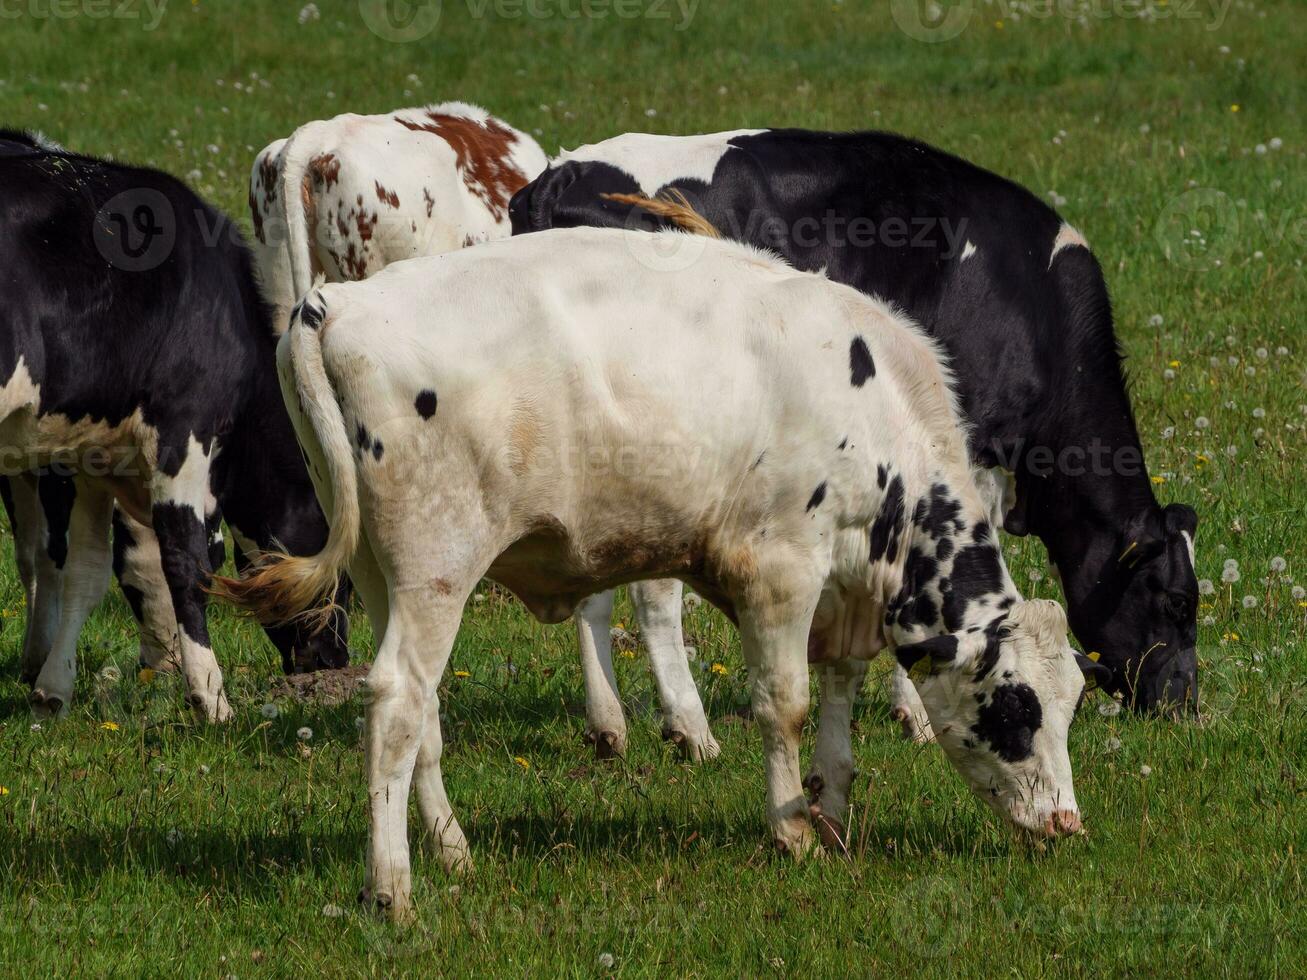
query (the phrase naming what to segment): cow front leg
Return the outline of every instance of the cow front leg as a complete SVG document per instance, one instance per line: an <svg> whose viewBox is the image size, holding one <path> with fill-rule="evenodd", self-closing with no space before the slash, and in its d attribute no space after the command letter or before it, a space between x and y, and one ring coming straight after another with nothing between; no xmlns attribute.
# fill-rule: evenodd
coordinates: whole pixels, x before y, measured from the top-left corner
<svg viewBox="0 0 1307 980"><path fill-rule="evenodd" d="M778 851L800 859L812 849L815 840L801 780L799 744L809 702L806 644L815 598L804 614L786 615L767 610L742 612L740 619L743 653L748 666L752 708L762 738L767 782L767 818Z"/></svg>
<svg viewBox="0 0 1307 980"><path fill-rule="evenodd" d="M206 590L210 579L209 562L209 541L205 525L206 502L209 473L207 456L193 437L175 475L157 471L151 483L151 522L158 542L162 571L175 612L182 668L188 688L188 701L201 719L211 722L222 722L230 719L231 713L223 688L223 677L213 653L206 620L207 597Z"/></svg>
<svg viewBox="0 0 1307 980"><path fill-rule="evenodd" d="M934 735L927 712L915 687L904 668L896 663L890 678L891 700L891 717L899 723L904 737L919 744L934 741Z"/></svg>
<svg viewBox="0 0 1307 980"><path fill-rule="evenodd" d="M699 694L689 668L682 631L682 583L674 578L633 583L629 589L642 639L647 649L651 670L658 688L663 717L662 736L677 745L684 757L696 762L715 758L721 750L711 733Z"/></svg>
<svg viewBox="0 0 1307 980"><path fill-rule="evenodd" d="M9 489L5 502L15 540L15 557L25 601L24 634L20 664L20 675L23 682L33 685L52 648L59 619L62 563L66 554L66 539L58 541L52 550L48 536L49 527L40 496L40 477L34 474L21 474L5 480ZM66 514L61 525L66 528L68 519Z"/></svg>
<svg viewBox="0 0 1307 980"><path fill-rule="evenodd" d="M37 717L61 717L71 704L76 675L77 642L86 619L103 596L108 584L111 561L109 541L109 533L113 496L94 482L78 479L68 525L67 556L60 578L58 622L53 643L28 698Z"/></svg>
<svg viewBox="0 0 1307 980"><path fill-rule="evenodd" d="M408 800L416 769L419 805L427 832L440 848L442 862L451 870L467 866L467 843L447 801L439 765L440 735L435 692L450 655L461 620L462 608L476 580L474 576L443 594L429 584L393 590L387 630L366 681L365 764L368 784L370 825L367 878L359 901L401 922L411 916L411 873L407 823Z"/></svg>
<svg viewBox="0 0 1307 980"><path fill-rule="evenodd" d="M586 725L585 740L593 745L597 759L606 759L625 754L627 742L626 723L617 688L611 654L612 639L610 631L614 597L614 592L608 591L587 598L578 605L574 618L576 624L586 699Z"/></svg>
<svg viewBox="0 0 1307 980"><path fill-rule="evenodd" d="M855 772L851 741L852 710L857 701L867 669L866 661L846 659L821 664L821 692L817 738L810 773L804 782L809 798L810 812L824 846L832 852L847 854L848 798Z"/></svg>
<svg viewBox="0 0 1307 980"><path fill-rule="evenodd" d="M113 516L113 565L120 587L137 622L140 635L139 665L146 668L171 671L179 669L181 664L180 641L177 631L177 618L161 562L158 540L152 528L138 522L120 508L115 508Z"/></svg>

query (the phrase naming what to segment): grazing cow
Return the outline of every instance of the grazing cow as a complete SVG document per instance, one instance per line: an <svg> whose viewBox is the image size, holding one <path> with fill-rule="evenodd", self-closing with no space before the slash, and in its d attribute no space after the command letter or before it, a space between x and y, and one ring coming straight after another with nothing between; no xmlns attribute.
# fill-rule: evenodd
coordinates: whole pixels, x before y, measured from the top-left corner
<svg viewBox="0 0 1307 980"><path fill-rule="evenodd" d="M533 139L473 105L451 102L367 116L347 114L301 126L289 139L276 140L257 155L251 174L249 200L255 236L256 267L265 296L276 307L275 322L283 330L291 306L321 273L331 282L363 279L393 262L416 256L437 254L509 235L508 205L512 195L545 168L547 158Z"/></svg>
<svg viewBox="0 0 1307 980"><path fill-rule="evenodd" d="M66 566L59 575L57 625L30 699L39 716L65 712L73 691L77 639L85 618L103 593L111 563L110 526L115 501L123 513L119 561L127 579L165 584L174 620L164 635L177 643L193 706L206 718L219 721L230 715L204 621L213 527L218 513L254 548L279 542L295 551L312 551L326 539L326 527L279 395L274 364L275 335L255 287L248 253L231 223L172 177L44 147L22 134L3 133L0 157L0 262L13 283L0 324L0 474L21 478L55 462L73 474L76 495L68 518ZM271 638L296 663L339 666L347 660L342 615L318 638L284 627Z"/></svg>
<svg viewBox="0 0 1307 980"><path fill-rule="evenodd" d="M1073 632L1112 674L1109 686L1137 710L1197 705L1195 511L1184 505L1159 506L1148 477L1123 377L1106 284L1083 236L1020 186L915 140L880 132L842 134L789 130L743 130L685 138L629 134L564 153L510 204L514 233L583 225L627 227L673 223L640 201L682 192L705 219L730 237L776 251L799 269L824 270L829 277L892 302L942 343L958 376L962 407L971 427L970 452L979 465L1016 480L1003 509L1003 527L1014 535L1035 534L1044 542L1061 580ZM650 648L654 670L672 674L663 691L690 684L682 650ZM602 599L580 628L593 634L600 665L610 661L606 615L611 600ZM620 703L599 679L587 687L605 696L591 717L624 734ZM909 713L914 697L901 674L895 711L910 732L925 721ZM666 622L680 617L675 606L644 615Z"/></svg>
<svg viewBox="0 0 1307 980"><path fill-rule="evenodd" d="M1085 683L1057 603L1020 600L973 482L950 380L932 342L880 302L743 245L683 235L573 228L394 265L366 281L313 288L298 307L278 350L283 389L331 523L330 541L315 557L266 556L258 570L219 589L269 622L287 621L332 593L346 565L382 641L367 681L366 756L371 831L365 899L403 916L411 891L406 816L413 781L426 829L450 869L467 863L467 844L442 786L437 692L469 595L483 575L507 586L542 622L561 623L594 591L660 575L688 580L739 625L766 762L768 821L781 849L801 856L814 841L797 752L808 703L808 659L829 663L837 686L861 677L866 661L888 645L914 671L946 753L979 797L1020 828L1056 836L1079 828L1066 735ZM852 773L847 699L827 692L810 789L825 838L837 838ZM699 250L682 271L661 271L652 259L663 245Z"/></svg>

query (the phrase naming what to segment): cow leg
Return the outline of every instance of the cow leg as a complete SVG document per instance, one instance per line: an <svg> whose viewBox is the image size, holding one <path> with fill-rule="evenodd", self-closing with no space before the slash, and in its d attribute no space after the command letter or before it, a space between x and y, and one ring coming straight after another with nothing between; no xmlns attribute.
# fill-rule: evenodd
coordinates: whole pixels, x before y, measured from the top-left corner
<svg viewBox="0 0 1307 980"><path fill-rule="evenodd" d="M578 605L574 618L576 624L586 699L586 741L593 744L597 758L604 759L625 755L627 740L626 724L616 684L611 655L611 620L615 592L607 591L587 598Z"/></svg>
<svg viewBox="0 0 1307 980"><path fill-rule="evenodd" d="M180 642L177 631L177 619L161 563L158 541L153 529L136 521L120 508L115 508L113 516L113 565L120 587L137 622L140 634L139 666L152 669L172 671L180 668Z"/></svg>
<svg viewBox="0 0 1307 980"><path fill-rule="evenodd" d="M5 501L15 539L15 557L24 593L26 611L20 669L22 680L30 685L34 683L52 647L59 617L62 551L57 549L52 555L47 538L48 526L39 493L39 477L34 474L20 474L6 480L11 490Z"/></svg>
<svg viewBox="0 0 1307 980"><path fill-rule="evenodd" d="M67 560L64 566L59 596L59 617L53 645L40 671L29 699L37 717L57 717L65 714L71 703L76 675L77 644L86 618L103 597L109 581L111 561L109 535L113 498L111 493L90 481L77 480L75 501L69 519L67 543Z"/></svg>
<svg viewBox="0 0 1307 980"><path fill-rule="evenodd" d="M817 737L810 774L803 783L809 794L810 811L824 846L835 853L847 853L846 836L849 791L855 774L851 740L852 711L867 671L867 663L861 660L843 659L820 665L822 684Z"/></svg>
<svg viewBox="0 0 1307 980"><path fill-rule="evenodd" d="M197 441L192 437L176 474L157 471L151 480L152 522L159 547L161 566L176 617L182 668L188 687L188 700L199 716L210 722L225 722L232 715L223 688L223 677L212 650L206 619L207 587L209 580L209 541L205 525L206 503L209 472L208 460Z"/></svg>
<svg viewBox="0 0 1307 980"><path fill-rule="evenodd" d="M658 687L663 716L662 737L676 744L685 757L696 762L715 758L720 750L710 731L701 700L690 671L684 644L681 617L683 584L674 578L633 583L629 588L642 638L648 651L650 666Z"/></svg>
<svg viewBox="0 0 1307 980"><path fill-rule="evenodd" d="M891 717L900 724L904 737L919 744L934 741L934 736L926 710L915 687L904 668L896 663L890 679L891 697Z"/></svg>
<svg viewBox="0 0 1307 980"><path fill-rule="evenodd" d="M388 628L366 682L368 701L365 716L365 765L369 791L370 827L367 879L359 900L402 921L411 911L411 877L407 823L409 793L420 754L423 764L417 780L419 801L425 826L437 841L446 867L463 867L467 861L467 844L445 796L439 765L440 739L436 692L460 625L462 610L477 578L471 577L444 594L429 585L392 590Z"/></svg>
<svg viewBox="0 0 1307 980"><path fill-rule="evenodd" d="M740 627L744 657L749 671L752 709L762 738L767 782L767 817L777 849L798 859L808 853L815 842L800 772L799 742L808 707L807 638L815 596L804 614L780 615L774 610L748 610L740 614Z"/></svg>

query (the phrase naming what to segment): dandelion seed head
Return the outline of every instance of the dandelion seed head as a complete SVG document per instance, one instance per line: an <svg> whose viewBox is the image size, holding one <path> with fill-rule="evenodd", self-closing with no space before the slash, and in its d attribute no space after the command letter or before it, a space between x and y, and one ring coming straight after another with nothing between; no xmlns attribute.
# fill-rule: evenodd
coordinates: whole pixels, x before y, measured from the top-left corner
<svg viewBox="0 0 1307 980"><path fill-rule="evenodd" d="M270 702L262 705L260 709L260 715L267 720L272 720L277 718L279 714L279 710L276 704Z"/></svg>

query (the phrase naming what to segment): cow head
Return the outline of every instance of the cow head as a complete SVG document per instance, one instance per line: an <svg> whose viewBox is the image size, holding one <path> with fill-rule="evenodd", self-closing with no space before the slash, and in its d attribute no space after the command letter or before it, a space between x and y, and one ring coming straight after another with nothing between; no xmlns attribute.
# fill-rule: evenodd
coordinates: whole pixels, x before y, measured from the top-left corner
<svg viewBox="0 0 1307 980"><path fill-rule="evenodd" d="M1086 650L1096 652L1113 675L1106 688L1122 694L1127 704L1138 711L1196 710L1198 701L1196 644L1198 592L1193 549L1198 520L1194 509L1175 503L1163 509L1154 505L1132 520L1115 540L1106 537L1094 547L1099 553L1086 556L1082 568L1096 571L1092 580L1066 584L1074 629Z"/></svg>
<svg viewBox="0 0 1307 980"><path fill-rule="evenodd" d="M974 792L1001 815L1025 831L1050 837L1072 833L1081 828L1067 744L1069 727L1085 691L1107 677L1106 670L1071 650L1067 642L1067 619L1059 604L1045 600L1018 601L1007 613L975 631L946 635L899 647L895 655L915 681L939 744Z"/></svg>

